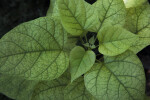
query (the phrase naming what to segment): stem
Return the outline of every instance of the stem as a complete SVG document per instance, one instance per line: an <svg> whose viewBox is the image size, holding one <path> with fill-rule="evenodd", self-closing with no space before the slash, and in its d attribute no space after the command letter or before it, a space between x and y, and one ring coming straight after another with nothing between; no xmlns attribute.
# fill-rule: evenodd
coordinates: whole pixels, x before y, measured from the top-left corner
<svg viewBox="0 0 150 100"><path fill-rule="evenodd" d="M81 35L80 37L80 42L81 40L82 44L84 44L84 40L83 42Z"/></svg>
<svg viewBox="0 0 150 100"><path fill-rule="evenodd" d="M96 59L96 61L100 62L100 61Z"/></svg>
<svg viewBox="0 0 150 100"><path fill-rule="evenodd" d="M88 42L87 37L85 33L85 38L87 44Z"/></svg>
<svg viewBox="0 0 150 100"><path fill-rule="evenodd" d="M98 54L95 56L100 56L102 54Z"/></svg>

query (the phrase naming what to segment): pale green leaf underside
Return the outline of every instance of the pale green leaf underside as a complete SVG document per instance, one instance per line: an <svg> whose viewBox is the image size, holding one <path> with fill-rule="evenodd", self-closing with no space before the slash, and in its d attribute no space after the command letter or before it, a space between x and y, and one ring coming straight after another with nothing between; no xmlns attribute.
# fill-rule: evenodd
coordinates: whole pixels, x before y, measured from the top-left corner
<svg viewBox="0 0 150 100"><path fill-rule="evenodd" d="M110 27L105 27L101 30L100 30L98 34L99 46L99 52L105 55L112 56L114 56L122 53L126 51L138 38L136 35L118 26L108 26Z"/></svg>
<svg viewBox="0 0 150 100"><path fill-rule="evenodd" d="M96 64L92 67L91 71L85 75L85 85L88 91L99 100L143 100L145 91L145 77L144 70L140 61L137 56L133 53L128 51L120 55L113 57L104 57L104 63L100 63Z"/></svg>
<svg viewBox="0 0 150 100"><path fill-rule="evenodd" d="M91 5L87 3L83 0L58 0L57 4L58 4L59 11L61 20L64 27L67 31L69 33L75 36L79 36L80 35L86 30L92 30L92 26L93 27L97 24L98 20L97 13Z"/></svg>
<svg viewBox="0 0 150 100"><path fill-rule="evenodd" d="M50 0L50 5L47 12L46 16L51 16L51 17L59 19L59 15L58 8L56 0Z"/></svg>
<svg viewBox="0 0 150 100"><path fill-rule="evenodd" d="M39 82L37 86L35 88L32 96L32 100L65 100L64 97L64 90L65 88L68 84L70 79L68 72L64 73L60 78L50 81L43 81Z"/></svg>
<svg viewBox="0 0 150 100"><path fill-rule="evenodd" d="M48 7L47 14L45 15L49 16L52 16L55 5L56 0L49 0L50 2L49 9Z"/></svg>
<svg viewBox="0 0 150 100"><path fill-rule="evenodd" d="M38 82L39 81L28 81L24 79L17 77L10 76L6 75L0 75L0 93L2 93L11 98L17 100L31 100L32 94L33 91L35 86Z"/></svg>
<svg viewBox="0 0 150 100"><path fill-rule="evenodd" d="M99 16L99 24L97 25L95 30L97 30L97 32L104 26L108 25L109 24L115 25L119 25L123 26L125 22L125 18L126 12L125 6L123 0L97 0L97 2L93 4L93 5L98 12Z"/></svg>
<svg viewBox="0 0 150 100"><path fill-rule="evenodd" d="M42 17L35 20L21 24L6 34L0 41L0 72L5 74L17 76L21 76L27 79L34 80L51 80L56 78L63 74L63 73L67 68L69 64L69 62L67 54L63 49L65 43L67 39L67 34L59 22L50 18Z"/></svg>
<svg viewBox="0 0 150 100"><path fill-rule="evenodd" d="M95 62L96 57L94 52L90 50L86 51L85 52L84 48L78 46L74 48L73 48L70 54L70 63L71 77L71 81L75 80L76 79L85 73L89 70L90 70L93 65Z"/></svg>
<svg viewBox="0 0 150 100"><path fill-rule="evenodd" d="M132 8L128 9L127 17L125 27L130 31L136 34L138 34L139 38L139 42L138 40L130 49L134 52L137 53L143 49L145 47L149 45L150 45L150 6L148 5L146 6L141 6L134 8Z"/></svg>
<svg viewBox="0 0 150 100"><path fill-rule="evenodd" d="M65 99L63 100L95 100L92 96L86 89L84 85L84 81L82 77L78 79L72 83L67 86L65 90Z"/></svg>
<svg viewBox="0 0 150 100"><path fill-rule="evenodd" d="M144 5L142 4L147 3L147 0L123 0L125 4L126 8L135 7L140 5Z"/></svg>

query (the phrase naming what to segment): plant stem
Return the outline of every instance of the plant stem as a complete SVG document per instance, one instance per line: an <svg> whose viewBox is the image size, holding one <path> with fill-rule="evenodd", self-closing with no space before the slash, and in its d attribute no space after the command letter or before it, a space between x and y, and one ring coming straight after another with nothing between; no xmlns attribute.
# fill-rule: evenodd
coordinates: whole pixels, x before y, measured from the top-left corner
<svg viewBox="0 0 150 100"><path fill-rule="evenodd" d="M81 35L80 37L80 42L81 40L82 44L84 44L84 40L83 42Z"/></svg>
<svg viewBox="0 0 150 100"><path fill-rule="evenodd" d="M85 38L87 44L88 42L87 37L85 33Z"/></svg>

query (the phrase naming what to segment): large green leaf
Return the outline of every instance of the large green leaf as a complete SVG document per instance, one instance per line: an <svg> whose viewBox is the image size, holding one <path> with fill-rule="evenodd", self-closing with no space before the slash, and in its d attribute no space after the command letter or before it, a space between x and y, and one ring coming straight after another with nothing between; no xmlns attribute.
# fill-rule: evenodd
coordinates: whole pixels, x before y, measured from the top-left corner
<svg viewBox="0 0 150 100"><path fill-rule="evenodd" d="M105 55L112 56L114 56L122 53L126 51L138 38L136 35L118 26L108 26L110 27L105 27L101 30L100 30L98 34L99 46L99 52Z"/></svg>
<svg viewBox="0 0 150 100"><path fill-rule="evenodd" d="M67 68L69 64L69 60L66 51L64 51L63 47L66 42L67 38L67 34L64 30L59 21L51 19L51 18L42 17L35 20L21 24L6 34L0 41L0 72L5 74L17 76L21 76L27 79L34 80L51 80L57 78L64 73Z"/></svg>
<svg viewBox="0 0 150 100"><path fill-rule="evenodd" d="M97 2L96 2L92 5L96 8L94 9L97 10L99 15L99 23L96 28L97 32L104 26L109 24L116 25L122 25L120 26L124 25L125 21L126 11L125 6L123 0L97 0Z"/></svg>
<svg viewBox="0 0 150 100"><path fill-rule="evenodd" d="M68 72L64 73L60 78L50 81L43 81L39 82L35 89L33 93L32 100L65 100L64 97L64 90L65 88L68 84L70 79L69 74Z"/></svg>
<svg viewBox="0 0 150 100"><path fill-rule="evenodd" d="M130 49L136 53L137 53L147 46L150 45L150 6L148 5L146 6L142 6L134 8L132 8L128 9L127 18L125 27L130 31L136 34L138 34L139 38L139 41L138 41L133 45L132 46Z"/></svg>
<svg viewBox="0 0 150 100"><path fill-rule="evenodd" d="M146 1L148 0L123 0L125 4L126 8L134 7L137 6L142 5L148 2Z"/></svg>
<svg viewBox="0 0 150 100"><path fill-rule="evenodd" d="M96 57L94 52L90 50L86 51L85 52L84 48L77 46L74 48L73 48L70 54L70 63L71 77L71 81L72 81L79 77L85 73L89 70L90 70L93 65L95 62Z"/></svg>
<svg viewBox="0 0 150 100"><path fill-rule="evenodd" d="M39 81L31 81L23 79L19 77L10 76L6 75L0 75L0 93L2 93L9 97L13 99L20 100L29 100L31 99L34 88L38 82Z"/></svg>
<svg viewBox="0 0 150 100"><path fill-rule="evenodd" d="M145 95L145 75L144 70L142 64L138 58L134 53L128 51L120 55L112 57L109 57L105 56L104 59L104 63L99 63L94 65L90 71L85 75L85 85L88 91L99 100L143 100Z"/></svg>
<svg viewBox="0 0 150 100"><path fill-rule="evenodd" d="M84 33L85 30L92 30L92 26L93 27L97 24L98 20L97 11L95 10L94 9L91 5L87 3L83 0L58 0L58 6L59 10L62 23L64 27L68 32L69 33L73 35L78 36Z"/></svg>
<svg viewBox="0 0 150 100"><path fill-rule="evenodd" d="M92 96L86 89L84 83L83 77L79 78L78 80L76 80L72 83L67 86L65 90L65 99L63 100L95 100Z"/></svg>

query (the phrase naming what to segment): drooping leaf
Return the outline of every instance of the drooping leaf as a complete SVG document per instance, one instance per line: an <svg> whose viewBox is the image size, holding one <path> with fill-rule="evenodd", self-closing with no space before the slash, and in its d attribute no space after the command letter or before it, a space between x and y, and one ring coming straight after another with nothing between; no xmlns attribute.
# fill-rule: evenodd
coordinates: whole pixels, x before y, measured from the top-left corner
<svg viewBox="0 0 150 100"><path fill-rule="evenodd" d="M58 0L50 0L50 6L49 7L46 15L49 16L50 16L56 19L56 18L59 19L59 16L57 2L56 1Z"/></svg>
<svg viewBox="0 0 150 100"><path fill-rule="evenodd" d="M137 53L147 46L150 45L150 6L148 5L146 6L141 6L134 8L132 8L128 9L127 17L126 22L126 23L125 27L130 31L138 35L139 36L139 40L133 45L132 46L130 49L134 52Z"/></svg>
<svg viewBox="0 0 150 100"><path fill-rule="evenodd" d="M98 23L95 30L97 30L97 32L104 26L108 25L109 24L115 25L119 25L123 26L125 22L126 11L125 6L123 0L97 0L97 2L96 2L92 5L96 8L94 9L97 10L99 15L99 25Z"/></svg>
<svg viewBox="0 0 150 100"><path fill-rule="evenodd" d="M85 73L89 70L90 70L90 69L93 65L95 61L96 57L94 52L90 50L87 51L83 50L85 49L79 46L75 46L77 47L73 48L70 54L70 63L71 77L71 81L75 80L76 79Z"/></svg>
<svg viewBox="0 0 150 100"><path fill-rule="evenodd" d="M0 78L0 93L2 93L11 98L17 100L31 100L32 94L33 91L35 86L38 82L39 81L32 81L23 79L19 77L10 76L6 75L2 75L1 73Z"/></svg>
<svg viewBox="0 0 150 100"><path fill-rule="evenodd" d="M126 51L138 38L136 35L118 26L108 26L110 27L105 27L101 30L100 30L98 34L99 46L99 52L105 55L112 56L114 56L122 53Z"/></svg>
<svg viewBox="0 0 150 100"><path fill-rule="evenodd" d="M85 87L83 78L82 77L76 80L72 83L67 86L65 90L65 99L63 100L95 100L91 94L87 91Z"/></svg>
<svg viewBox="0 0 150 100"><path fill-rule="evenodd" d="M67 68L69 64L69 60L66 51L63 49L67 39L67 34L64 30L59 21L51 19L51 18L42 17L35 20L21 24L6 34L0 41L0 72L5 74L17 76L21 76L27 79L34 80L51 80L57 78L64 73Z"/></svg>
<svg viewBox="0 0 150 100"><path fill-rule="evenodd" d="M96 10L94 10L94 8L89 4L83 0L58 0L58 2L57 2L60 14L60 16L62 23L64 27L67 31L69 33L75 36L79 36L80 35L86 30L92 30L92 26L93 27L97 24L98 20L98 18Z"/></svg>
<svg viewBox="0 0 150 100"><path fill-rule="evenodd" d="M146 1L148 0L123 0L125 4L126 8L128 8L142 5L148 2Z"/></svg>
<svg viewBox="0 0 150 100"><path fill-rule="evenodd" d="M70 79L69 74L70 73L66 72L59 78L51 81L43 81L39 82L34 91L32 96L32 100L65 100L64 97L64 90L65 88L68 84Z"/></svg>
<svg viewBox="0 0 150 100"><path fill-rule="evenodd" d="M85 85L88 91L99 100L142 100L144 99L145 87L145 75L144 70L142 64L138 58L135 54L129 51L126 52L120 55L112 57L105 56L104 59L104 63L101 63L103 62L94 65L91 70L85 76Z"/></svg>

